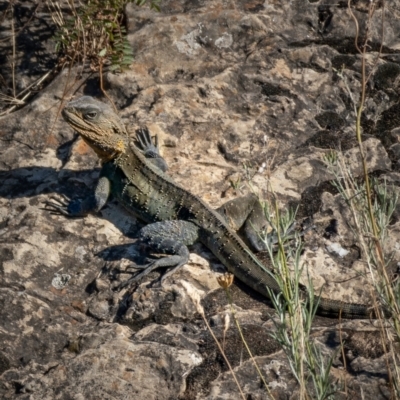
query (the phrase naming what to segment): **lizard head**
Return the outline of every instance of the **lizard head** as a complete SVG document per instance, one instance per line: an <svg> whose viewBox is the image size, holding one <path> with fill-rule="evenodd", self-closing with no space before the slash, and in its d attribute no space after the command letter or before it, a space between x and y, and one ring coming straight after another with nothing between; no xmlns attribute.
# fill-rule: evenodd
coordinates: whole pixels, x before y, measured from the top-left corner
<svg viewBox="0 0 400 400"><path fill-rule="evenodd" d="M111 107L106 104L96 100L89 96L84 96L76 100L69 102L62 111L62 115L66 122L78 132L84 140L96 153L103 162L109 161L124 153L127 144L128 136L125 126L118 115L114 111Z"/></svg>

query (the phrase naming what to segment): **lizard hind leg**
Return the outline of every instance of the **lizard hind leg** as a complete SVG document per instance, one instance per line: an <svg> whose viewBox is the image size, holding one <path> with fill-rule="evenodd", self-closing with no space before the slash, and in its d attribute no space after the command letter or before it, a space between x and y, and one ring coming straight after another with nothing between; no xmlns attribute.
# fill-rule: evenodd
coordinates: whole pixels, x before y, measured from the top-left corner
<svg viewBox="0 0 400 400"><path fill-rule="evenodd" d="M160 268L173 267L171 270L164 274L161 280L162 282L166 277L171 275L188 262L190 253L187 246L192 244L198 239L198 227L190 222L181 220L172 220L153 223L146 226L139 231L139 238L141 243L143 243L155 253L160 253L171 254L160 259L155 260L144 266L139 268L144 270L143 271L119 285L120 289L127 286L133 282L136 282L154 270Z"/></svg>
<svg viewBox="0 0 400 400"><path fill-rule="evenodd" d="M254 194L249 194L249 195L231 200L225 203L215 211L220 213L233 230L237 231L241 230L253 249L258 252L267 250L267 246L261 239L260 234L268 230L269 225L266 219L259 198Z"/></svg>

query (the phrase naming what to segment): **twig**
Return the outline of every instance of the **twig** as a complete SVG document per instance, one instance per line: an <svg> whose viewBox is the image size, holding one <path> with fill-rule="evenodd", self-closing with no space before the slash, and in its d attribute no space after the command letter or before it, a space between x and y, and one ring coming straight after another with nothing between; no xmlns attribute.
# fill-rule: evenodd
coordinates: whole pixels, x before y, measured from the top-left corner
<svg viewBox="0 0 400 400"><path fill-rule="evenodd" d="M15 110L15 108L24 104L26 99L32 94L41 83L43 83L52 72L54 72L55 68L51 69L53 70L50 70L37 80L24 89L13 98L11 98L13 101L17 103L8 109L0 113L0 117L8 114ZM19 98L23 93L27 92L20 100Z"/></svg>
<svg viewBox="0 0 400 400"><path fill-rule="evenodd" d="M240 335L242 342L245 346L248 353L261 379L268 393L271 397L274 400L274 398L270 391L267 383L250 349L243 335L243 333L239 323L237 319L233 305L233 302L228 287L224 288L226 294L230 305L231 312Z"/></svg>
<svg viewBox="0 0 400 400"><path fill-rule="evenodd" d="M203 319L209 332L213 338L229 369L237 386L241 396L243 400L247 400L242 390L238 381L231 365L225 354L223 349L208 323L207 319L205 315L204 310L200 303L200 297L197 291L192 288L186 281L181 281L182 286L183 286L187 293L194 303L198 312Z"/></svg>
<svg viewBox="0 0 400 400"><path fill-rule="evenodd" d="M11 10L11 21L12 41L12 58L11 63L12 75L13 95L15 99L16 97L16 91L15 74L15 70L16 50L15 31L14 26L14 8L12 5Z"/></svg>
<svg viewBox="0 0 400 400"><path fill-rule="evenodd" d="M102 92L109 101L113 107L115 112L118 113L118 111L113 101L109 96L105 90L103 84L103 61L101 57L99 60L99 72L100 84L100 88Z"/></svg>

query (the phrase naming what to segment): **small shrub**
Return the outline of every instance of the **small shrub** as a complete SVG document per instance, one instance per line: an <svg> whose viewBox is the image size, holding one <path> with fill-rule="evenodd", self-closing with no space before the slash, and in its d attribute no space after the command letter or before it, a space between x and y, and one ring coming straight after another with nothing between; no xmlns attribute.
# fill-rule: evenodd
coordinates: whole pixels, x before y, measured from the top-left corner
<svg viewBox="0 0 400 400"><path fill-rule="evenodd" d="M127 68L133 61L132 49L128 42L126 29L124 25L124 9L127 3L133 3L140 6L144 5L148 0L89 0L77 8L72 0L68 0L68 11L63 10L58 2L48 0L47 4L52 14L52 18L59 28L55 36L56 44L56 51L61 55L60 60L62 64L67 63L71 64L80 63L88 64L93 71L99 71L104 66L108 66L110 70L122 70ZM149 0L149 8L159 11L161 0Z"/></svg>

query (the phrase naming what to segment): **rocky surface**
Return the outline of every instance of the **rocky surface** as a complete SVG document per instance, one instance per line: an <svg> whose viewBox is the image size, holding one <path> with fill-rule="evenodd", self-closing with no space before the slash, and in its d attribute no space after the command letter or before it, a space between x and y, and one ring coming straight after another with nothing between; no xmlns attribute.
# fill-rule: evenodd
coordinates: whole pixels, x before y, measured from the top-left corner
<svg viewBox="0 0 400 400"><path fill-rule="evenodd" d="M194 245L190 263L160 286L156 282L159 272L151 273L135 289L119 292L112 289L116 282L130 276L127 269L132 262L143 265L146 253L132 242L141 224L113 201L98 214L79 219L67 219L44 210L44 202L55 196L84 197L94 187L100 167L94 154L59 117L66 86L69 96L99 95L92 80L74 70L62 72L26 106L0 120L0 390L1 399L240 399L235 383L200 315L192 294L201 297L205 316L222 343L247 399L268 399L266 393L245 350L230 315L227 299L216 280L216 272L224 269L201 245ZM126 13L129 39L136 57L131 69L121 74L105 74L106 88L130 128L146 125L163 140L162 150L175 180L215 207L247 191L246 175L262 197L266 198L271 184L283 208L299 206L299 218L313 216L317 229L307 238L303 259L318 291L322 286L324 296L356 302L370 302L370 286L358 253L357 239L349 228L349 211L330 183L332 176L321 159L332 149L342 149L355 177L361 172L354 132L355 119L353 103L359 99L361 60L354 46L355 27L344 1L203 1L163 0L161 14L128 4ZM400 72L400 2L396 0L377 8L369 30L372 36L367 61L371 67L382 43L382 54L375 66L368 90L362 125L370 172L399 186L400 127L398 88ZM384 399L390 396L386 360L376 323L368 321L337 321L316 317L312 335L326 354L333 354L344 340L344 349L335 358L331 378L341 382L334 398ZM275 399L298 398L298 389L285 356L271 337L273 310L261 297L238 282L231 289L237 318ZM399 223L395 217L387 247L396 262L399 257ZM368 1L354 1L353 10L364 34ZM323 235L333 219L337 221L337 234L328 239ZM336 250L345 249L346 255L339 256ZM383 40L380 22L384 13Z"/></svg>

